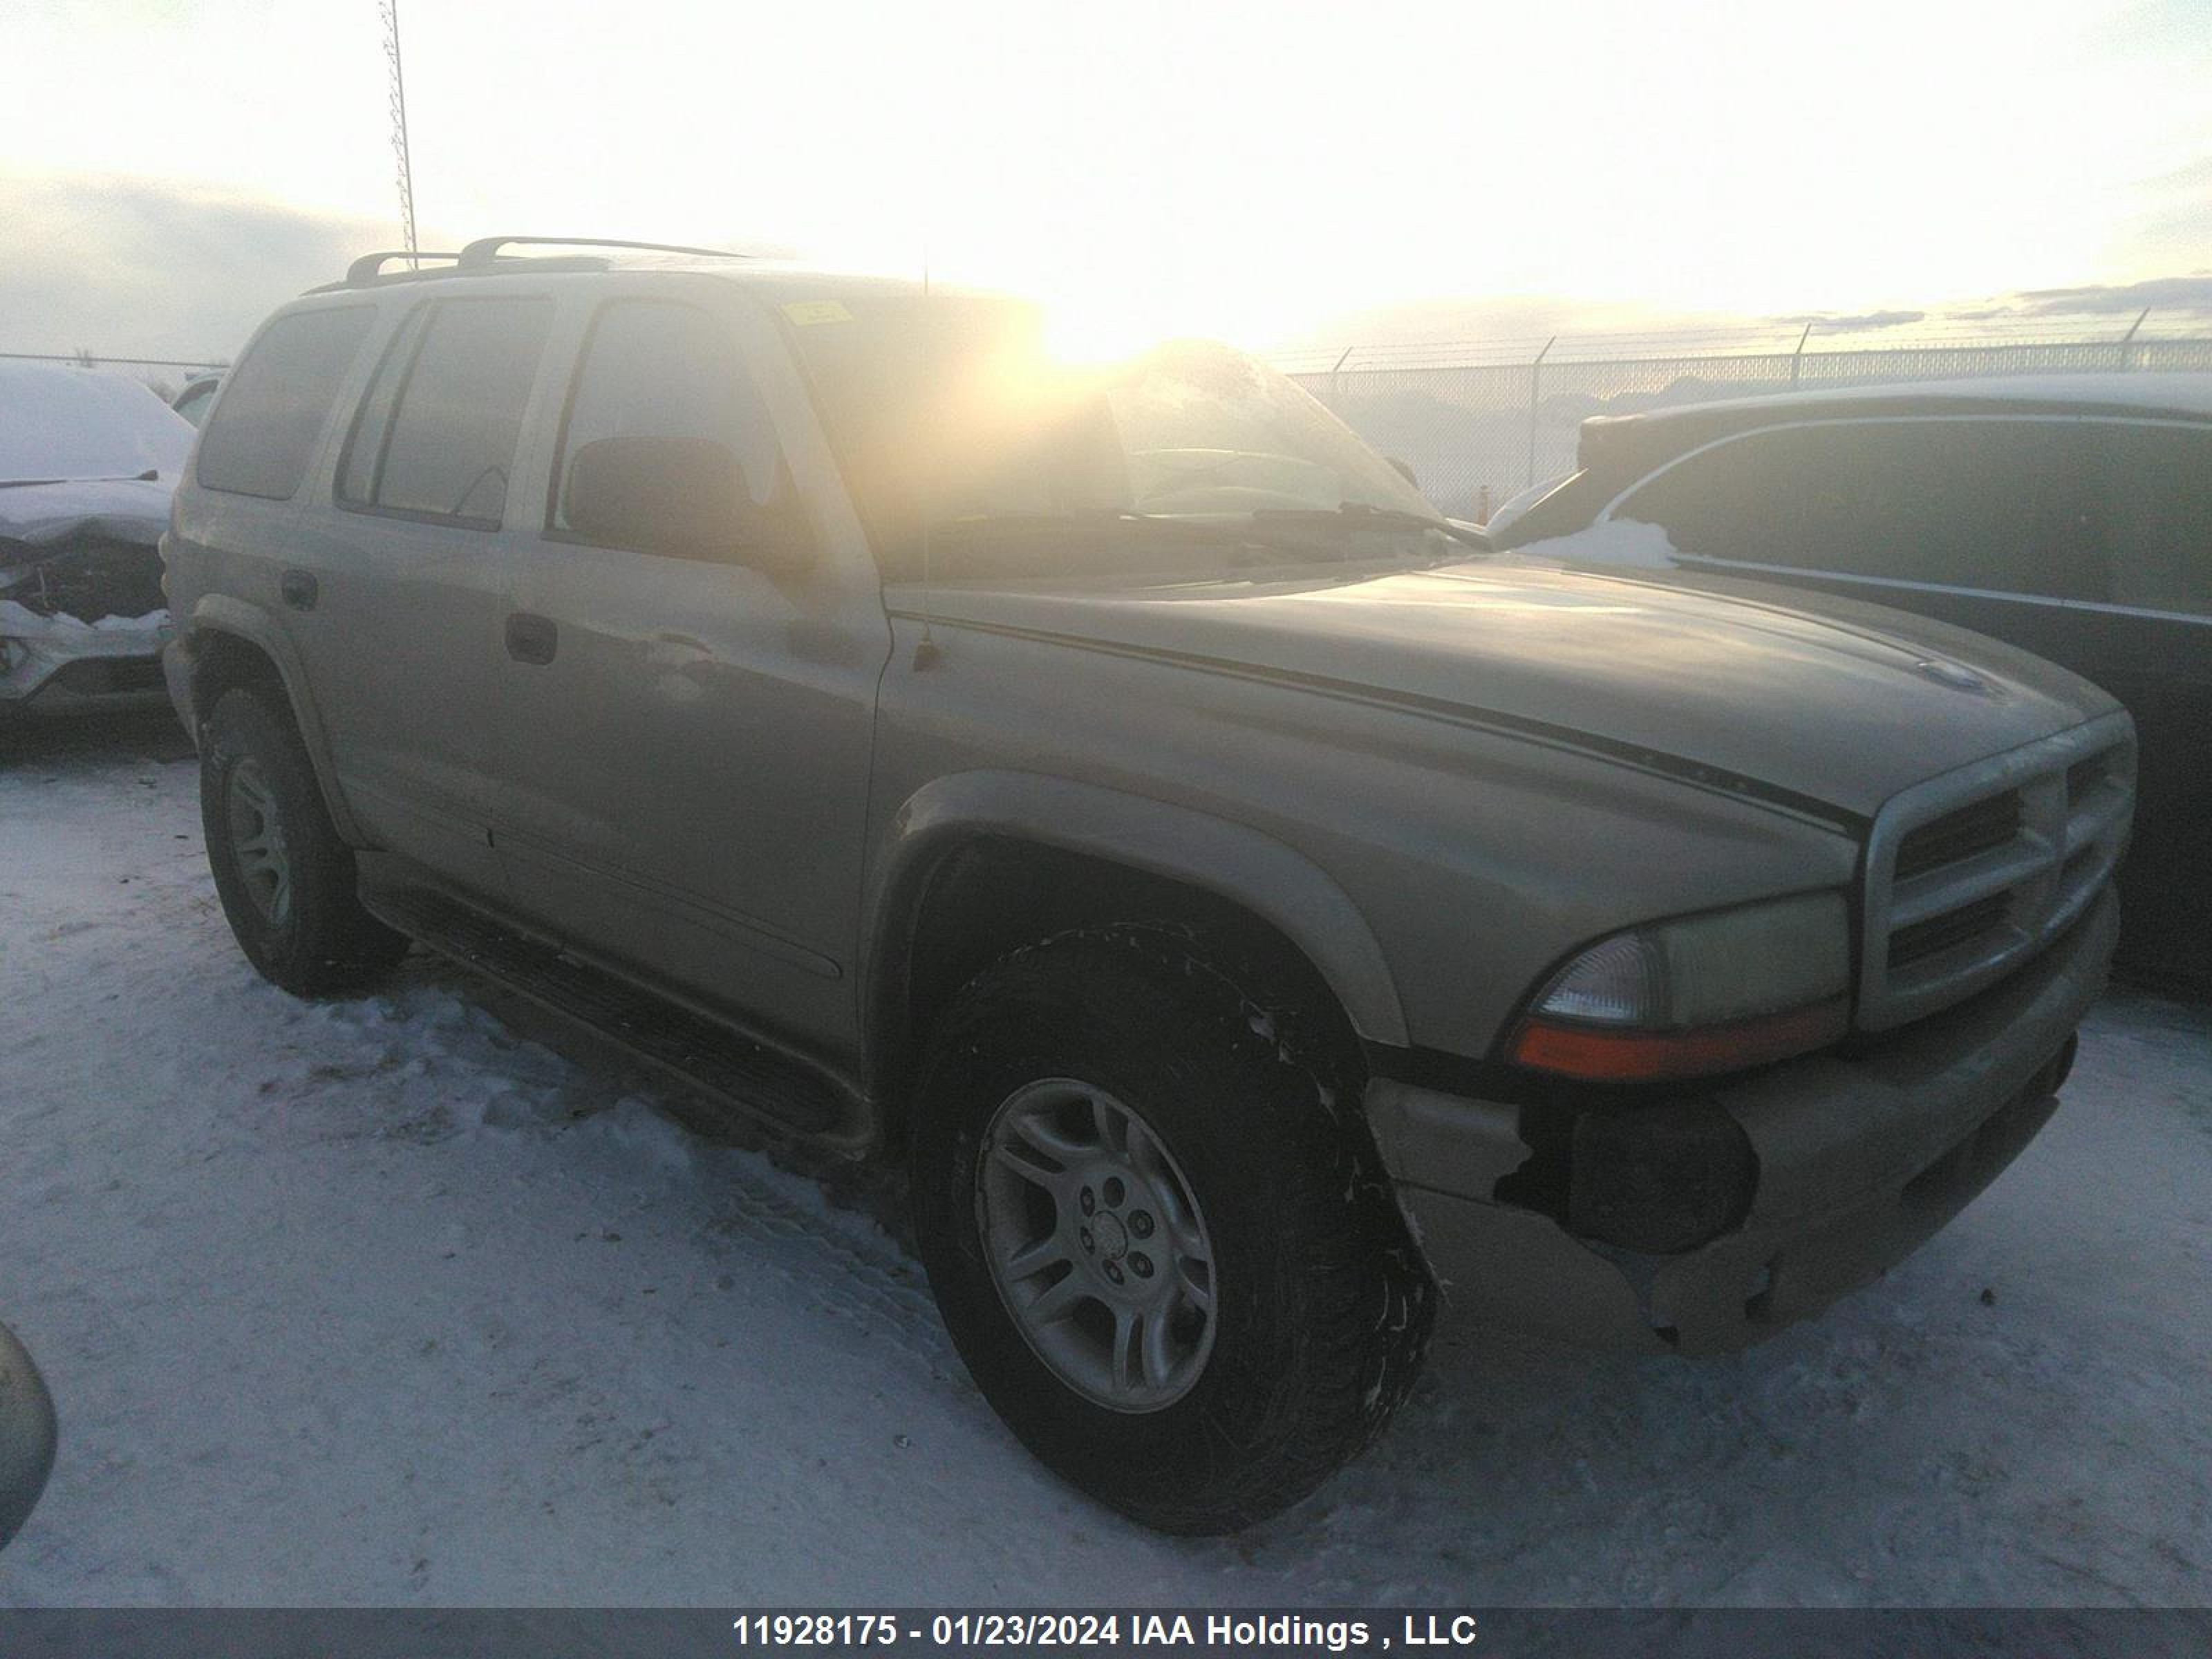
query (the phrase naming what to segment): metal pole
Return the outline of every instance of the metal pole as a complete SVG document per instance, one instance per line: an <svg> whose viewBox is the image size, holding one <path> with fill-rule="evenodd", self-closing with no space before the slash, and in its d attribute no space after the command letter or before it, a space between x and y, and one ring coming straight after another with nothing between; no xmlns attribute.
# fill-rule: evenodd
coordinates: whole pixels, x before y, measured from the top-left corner
<svg viewBox="0 0 2212 1659"><path fill-rule="evenodd" d="M1537 426L1541 364L1558 338L1555 335L1548 340L1532 363L1528 414L1527 484L1533 485L1536 481Z"/></svg>
<svg viewBox="0 0 2212 1659"><path fill-rule="evenodd" d="M2132 341L2147 317L2151 307L2146 306L2118 343L2119 367L2124 372L2132 367L2130 348Z"/></svg>
<svg viewBox="0 0 2212 1659"><path fill-rule="evenodd" d="M1790 382L1793 391L1798 388L1800 382L1800 372L1803 351L1813 326L1813 322L1809 320L1805 325L1792 357Z"/></svg>
<svg viewBox="0 0 2212 1659"><path fill-rule="evenodd" d="M1357 348L1353 346L1347 346L1330 370L1328 383L1330 397L1329 400L1332 410L1340 413L1340 387L1338 376L1344 364Z"/></svg>
<svg viewBox="0 0 2212 1659"><path fill-rule="evenodd" d="M390 70L389 111L392 122L391 143L394 150L405 249L409 254L410 268L419 270L419 261L415 258L418 246L411 179L411 167L400 40L398 0L379 0L379 9L386 30L384 46Z"/></svg>

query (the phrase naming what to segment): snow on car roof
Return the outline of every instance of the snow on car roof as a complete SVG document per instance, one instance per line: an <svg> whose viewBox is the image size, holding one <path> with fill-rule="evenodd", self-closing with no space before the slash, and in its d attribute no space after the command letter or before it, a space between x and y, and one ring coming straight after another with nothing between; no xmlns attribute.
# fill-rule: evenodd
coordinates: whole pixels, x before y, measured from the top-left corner
<svg viewBox="0 0 2212 1659"><path fill-rule="evenodd" d="M34 481L130 478L152 471L172 482L185 465L195 430L145 385L123 375L61 365L0 361L0 484Z"/></svg>

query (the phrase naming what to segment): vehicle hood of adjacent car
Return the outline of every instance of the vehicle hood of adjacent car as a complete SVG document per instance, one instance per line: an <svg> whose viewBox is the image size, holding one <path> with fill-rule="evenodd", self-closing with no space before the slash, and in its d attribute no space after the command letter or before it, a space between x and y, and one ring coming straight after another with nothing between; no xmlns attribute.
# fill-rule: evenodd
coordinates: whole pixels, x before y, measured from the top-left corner
<svg viewBox="0 0 2212 1659"><path fill-rule="evenodd" d="M939 586L929 598L933 618L1158 658L1186 671L1231 672L1578 747L1745 794L1867 818L1900 788L2101 714L2118 706L2106 693L2056 665L1973 634L1880 608L1738 584L1732 592L1497 560L1353 578L1348 574L1155 587Z"/></svg>
<svg viewBox="0 0 2212 1659"><path fill-rule="evenodd" d="M0 487L0 544L15 544L13 551L0 544L0 566L30 562L31 551L89 536L154 549L167 524L174 487L173 478L126 478L59 481Z"/></svg>

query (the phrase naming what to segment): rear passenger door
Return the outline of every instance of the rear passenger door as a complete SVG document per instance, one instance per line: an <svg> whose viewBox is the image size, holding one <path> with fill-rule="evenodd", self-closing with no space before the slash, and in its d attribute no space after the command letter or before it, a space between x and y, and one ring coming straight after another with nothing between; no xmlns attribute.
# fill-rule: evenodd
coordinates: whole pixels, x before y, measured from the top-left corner
<svg viewBox="0 0 2212 1659"><path fill-rule="evenodd" d="M2108 606L2093 619L2100 635L2099 669L2087 670L2126 702L2137 723L2139 743L2136 833L2122 887L2130 906L2122 949L2132 967L2212 992L2212 882L2207 882L2207 823L2212 823L2212 426L2200 422L2100 421L2083 424L2085 465L2080 513L2083 533L2102 550L2109 573Z"/></svg>
<svg viewBox="0 0 2212 1659"><path fill-rule="evenodd" d="M303 515L295 556L294 592L312 593L310 662L340 788L374 842L414 860L448 884L489 903L503 900L502 875L489 842L492 784L488 765L509 562L516 534L503 528L554 307L549 297L514 292L425 297L391 333L353 418L336 467L332 507Z"/></svg>
<svg viewBox="0 0 2212 1659"><path fill-rule="evenodd" d="M817 1059L847 1050L857 1019L853 978L866 797L876 686L890 645L878 576L839 486L795 368L769 317L717 282L684 291L610 283L595 294L565 365L552 456L531 509L537 526L512 567L507 642L499 666L501 774L496 835L518 911L572 949ZM788 544L742 551L736 524L717 548L609 544L575 525L568 509L579 453L607 440L666 439L735 459L752 506L788 520Z"/></svg>

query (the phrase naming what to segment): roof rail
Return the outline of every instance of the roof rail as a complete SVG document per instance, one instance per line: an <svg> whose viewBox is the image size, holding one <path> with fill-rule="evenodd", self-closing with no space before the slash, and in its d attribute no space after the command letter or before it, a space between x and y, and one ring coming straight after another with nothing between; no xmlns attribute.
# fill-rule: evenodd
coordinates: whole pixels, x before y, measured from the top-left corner
<svg viewBox="0 0 2212 1659"><path fill-rule="evenodd" d="M349 264L344 281L345 286L358 286L375 280L383 275L382 266L394 259L458 261L463 257L459 253L446 252L421 252L402 249L374 252L359 257Z"/></svg>
<svg viewBox="0 0 2212 1659"><path fill-rule="evenodd" d="M490 269L497 261L501 248L513 246L535 246L611 248L685 254L709 258L741 258L753 257L726 250L618 239L585 237L495 236L478 239L467 243L457 257L459 267L465 271Z"/></svg>

